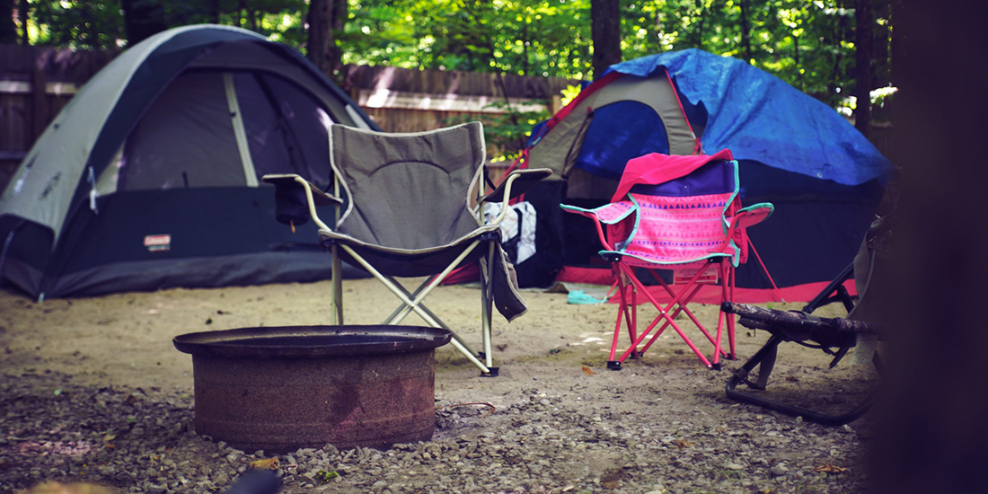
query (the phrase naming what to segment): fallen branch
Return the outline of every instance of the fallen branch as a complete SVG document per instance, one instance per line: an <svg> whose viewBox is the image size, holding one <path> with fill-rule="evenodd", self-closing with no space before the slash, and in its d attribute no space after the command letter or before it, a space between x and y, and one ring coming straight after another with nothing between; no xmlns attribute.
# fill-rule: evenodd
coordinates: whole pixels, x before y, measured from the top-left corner
<svg viewBox="0 0 988 494"><path fill-rule="evenodd" d="M436 410L442 410L452 408L456 408L466 406L477 406L475 405L486 406L490 408L490 409L483 413L479 418L481 418L494 412L497 408L492 403L484 402L470 402L468 403L460 403L443 406L436 407Z"/></svg>

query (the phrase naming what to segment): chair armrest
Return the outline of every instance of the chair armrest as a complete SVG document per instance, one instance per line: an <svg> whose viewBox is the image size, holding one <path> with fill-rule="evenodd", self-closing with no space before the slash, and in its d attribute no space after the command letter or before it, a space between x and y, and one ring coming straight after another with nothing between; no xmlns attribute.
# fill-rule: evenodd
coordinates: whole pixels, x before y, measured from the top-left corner
<svg viewBox="0 0 988 494"><path fill-rule="evenodd" d="M770 203L759 203L739 210L731 219L731 224L730 229L732 234L734 230L743 229L753 226L765 220L773 214L775 206Z"/></svg>
<svg viewBox="0 0 988 494"><path fill-rule="evenodd" d="M600 242L605 249L613 252L615 247L608 242L605 234L600 216L598 215L598 211L613 205L613 204L606 205L600 208L593 210L589 210L570 205L560 204L560 207L566 212L580 215L588 218L594 221Z"/></svg>
<svg viewBox="0 0 988 494"><path fill-rule="evenodd" d="M492 192L480 198L480 203L489 202L503 202L505 194L509 200L524 194L540 181L551 176L552 171L544 168L538 169L528 169L512 171Z"/></svg>
<svg viewBox="0 0 988 494"><path fill-rule="evenodd" d="M275 188L276 217L277 221L294 226L305 224L310 216L321 229L332 230L319 217L314 206L339 205L343 202L340 198L327 194L310 182L296 174L269 174L262 177L263 182L273 184ZM305 213L307 209L308 218Z"/></svg>
<svg viewBox="0 0 988 494"><path fill-rule="evenodd" d="M509 203L513 196L511 192L515 181L522 180L527 186L526 190L543 178L551 175L551 171L547 169L536 169L534 170L517 170L511 173L494 192L478 199L477 207L480 208L483 204L491 202L501 202L501 206L500 213L493 219L485 223L488 225L499 225L504 218L510 206Z"/></svg>
<svg viewBox="0 0 988 494"><path fill-rule="evenodd" d="M262 182L273 184L276 188L281 187L307 187L312 193L315 205L320 206L335 204L342 204L343 200L336 196L331 195L321 190L314 184L296 174L267 174L262 177Z"/></svg>

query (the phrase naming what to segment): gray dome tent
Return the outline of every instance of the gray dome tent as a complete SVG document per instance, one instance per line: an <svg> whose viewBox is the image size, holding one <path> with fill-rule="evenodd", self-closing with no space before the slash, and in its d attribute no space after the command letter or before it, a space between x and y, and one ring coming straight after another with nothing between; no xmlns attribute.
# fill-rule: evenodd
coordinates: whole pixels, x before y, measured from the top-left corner
<svg viewBox="0 0 988 494"><path fill-rule="evenodd" d="M347 96L295 50L243 29L211 25L195 25L164 31L126 50L91 79L53 121L31 149L0 198L0 278L39 298L175 287L209 287L327 279L331 267L316 245L303 243L317 236L311 224L295 235L274 220L274 189L259 184L258 177L268 173L297 173L319 185L330 183L327 127L332 123L379 129Z"/></svg>

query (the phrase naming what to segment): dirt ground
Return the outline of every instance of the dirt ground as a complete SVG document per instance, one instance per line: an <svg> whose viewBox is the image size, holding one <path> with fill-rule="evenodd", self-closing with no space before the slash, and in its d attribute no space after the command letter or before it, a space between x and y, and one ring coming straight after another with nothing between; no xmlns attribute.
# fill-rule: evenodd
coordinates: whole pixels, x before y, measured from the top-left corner
<svg viewBox="0 0 988 494"><path fill-rule="evenodd" d="M530 312L509 324L497 314L494 323L495 364L501 369L499 378L485 378L448 344L436 353L436 394L443 403L488 402L502 409L544 394L577 410L638 421L662 418L665 423L652 426L676 430L680 420L695 420L712 430L741 420L759 428L764 417L772 417L791 433L829 441L828 435L855 433L853 441L841 439L842 447L821 446L811 451L794 443L791 451L778 444L765 461L764 475L745 485L744 492L778 489L802 492L768 474L768 467L785 460L809 472L827 465L844 465L856 484L864 479L860 441L867 441L868 416L846 428L825 428L728 400L722 391L730 373L763 344L768 335L763 331L754 332L738 326L738 361L727 361L722 372L707 370L671 330L640 361L628 363L620 373L605 368L617 305L570 305L565 294L525 291ZM192 358L174 349L171 338L184 333L245 327L328 324L328 282L211 289L174 289L148 293L127 293L88 298L36 302L10 290L0 290L0 372L7 380L47 372L68 374L77 384L152 389L167 393L192 394ZM850 365L849 358L830 371L830 358L821 351L784 344L769 390L775 396L822 408L846 408L864 397L876 381L866 366ZM441 286L428 298L428 305L470 344L480 347L479 290L468 286ZM345 280L345 321L350 324L378 324L397 306L394 297L374 280ZM700 320L715 326L716 306L696 306ZM650 480L640 479L625 487L628 492L652 491ZM708 354L712 348L695 330L687 331ZM454 429L439 431L436 439L465 432ZM819 315L840 315L839 309L827 307ZM483 432L483 419L477 419L473 433ZM794 309L802 304L775 304L775 308ZM417 324L421 321L412 314L404 324ZM841 491L832 484L818 492Z"/></svg>

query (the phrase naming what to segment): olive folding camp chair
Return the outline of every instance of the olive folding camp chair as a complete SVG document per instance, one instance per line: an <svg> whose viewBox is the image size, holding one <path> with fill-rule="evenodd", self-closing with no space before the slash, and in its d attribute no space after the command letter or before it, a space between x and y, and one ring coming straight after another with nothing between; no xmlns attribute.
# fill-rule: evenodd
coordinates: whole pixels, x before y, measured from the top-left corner
<svg viewBox="0 0 988 494"><path fill-rule="evenodd" d="M333 324L343 324L342 297L340 270L341 260L367 270L397 296L401 303L383 324L398 324L413 311L432 327L450 328L422 302L452 270L469 263L481 263L482 352L474 352L456 333L451 343L487 376L497 375L491 352L492 304L510 321L528 310L512 279L513 269L501 248L499 226L504 213L484 223L483 204L501 203L505 212L508 201L551 173L547 170L526 170L510 174L495 190L485 194L486 153L482 124L474 122L432 131L417 133L378 133L333 124L329 130L330 162L335 178L331 193L323 192L296 175L268 175L264 180L275 185L279 221L297 225L311 217L319 228L320 243L332 253L333 273L331 301ZM318 217L316 206L337 203L336 220L326 223ZM394 278L427 277L415 291L408 290Z"/></svg>
<svg viewBox="0 0 988 494"><path fill-rule="evenodd" d="M671 156L653 153L629 161L611 203L592 210L563 205L563 209L594 219L603 249L598 253L612 265L620 303L607 367L618 371L626 359L642 357L668 326L675 330L707 368L719 369L721 356L735 357L734 321L732 314L720 313L714 334L707 330L687 306L705 285L719 284L722 303L733 299L735 268L746 260L748 243L745 229L767 218L773 211L772 204L762 203L746 208L741 208L737 163L727 149L711 156ZM714 347L712 358L708 359L675 320L680 313L684 314ZM637 306L640 293L658 310L659 314L639 335L637 329ZM651 273L672 302L662 305L639 278L639 267ZM617 358L622 319L626 324L631 345ZM661 269L673 272L672 282L668 282L657 272ZM729 350L722 349L722 336L726 328ZM662 326L652 332L661 321Z"/></svg>
<svg viewBox="0 0 988 494"><path fill-rule="evenodd" d="M818 295L800 311L780 311L742 304L724 303L721 311L738 315L740 324L748 328L767 330L771 335L762 348L757 352L731 376L726 387L727 396L734 400L763 407L825 425L842 425L858 419L868 411L878 397L877 391L870 394L860 404L840 413L827 413L777 401L763 394L775 365L779 344L791 342L807 347L819 349L833 356L829 367L834 369L853 347L860 363L870 362L880 374L883 365L875 344L885 336L881 327L875 323L877 309L873 298L868 296L876 267L889 262L890 238L889 220L882 218L872 224L853 262ZM843 318L822 318L811 314L821 307L840 302L849 313ZM844 285L853 275L857 296L851 296ZM742 383L756 392L743 392L737 388ZM757 367L758 371L755 380L749 377Z"/></svg>

